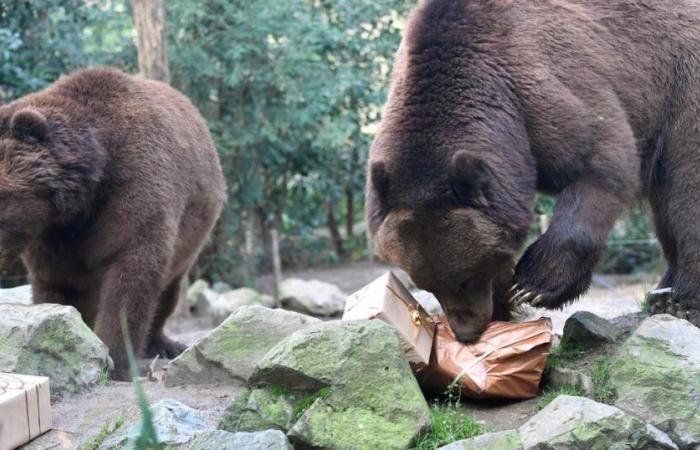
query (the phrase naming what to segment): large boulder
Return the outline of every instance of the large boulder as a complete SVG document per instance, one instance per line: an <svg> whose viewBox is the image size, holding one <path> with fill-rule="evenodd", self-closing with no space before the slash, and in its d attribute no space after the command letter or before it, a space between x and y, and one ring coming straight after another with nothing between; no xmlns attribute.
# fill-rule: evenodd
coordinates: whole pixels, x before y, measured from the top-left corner
<svg viewBox="0 0 700 450"><path fill-rule="evenodd" d="M517 432L512 430L507 431L488 433L472 438L455 442L439 448L439 450L522 450L523 448L520 438Z"/></svg>
<svg viewBox="0 0 700 450"><path fill-rule="evenodd" d="M151 406L151 410L155 432L160 444L170 446L190 443L197 434L216 430L216 426L199 411L189 407L178 401L171 399L164 399ZM139 436L141 425L140 417L121 428L112 436L104 441L100 447L102 449L122 448L127 442Z"/></svg>
<svg viewBox="0 0 700 450"><path fill-rule="evenodd" d="M31 285L25 285L13 288L0 289L0 304L16 304L31 305L33 302L33 298Z"/></svg>
<svg viewBox="0 0 700 450"><path fill-rule="evenodd" d="M78 392L86 387L94 385L105 376L112 365L106 346L83 321L79 312L74 307L51 304L44 304L28 306L13 304L0 304L0 372L7 372L46 376L50 378L50 387L53 394L61 394L65 392Z"/></svg>
<svg viewBox="0 0 700 450"><path fill-rule="evenodd" d="M255 386L281 387L302 395L295 406L294 424L287 433L293 443L302 447L337 449L369 448L398 449L408 448L419 434L429 425L429 408L412 373L401 346L401 341L393 328L381 321L354 321L350 322L324 322L296 332L272 348L259 363L250 381Z"/></svg>
<svg viewBox="0 0 700 450"><path fill-rule="evenodd" d="M687 321L663 314L650 317L644 320L635 332L617 351L611 365L611 381L617 392L617 398L615 405L638 416L669 434L673 440L683 448L691 448L700 447L700 330Z"/></svg>
<svg viewBox="0 0 700 450"><path fill-rule="evenodd" d="M577 311L568 318L565 323L561 340L562 344L567 344L577 346L583 348L593 348L605 344L614 342L619 336L619 332L615 326L607 320L587 311Z"/></svg>
<svg viewBox="0 0 700 450"><path fill-rule="evenodd" d="M347 296L336 286L332 284L316 280L306 280L291 278L281 281L279 288L279 296L282 306L286 309L297 311L301 313L327 317L338 316L343 313Z"/></svg>
<svg viewBox="0 0 700 450"><path fill-rule="evenodd" d="M167 370L166 385L171 386L193 384L244 384L253 372L259 360L276 344L284 338L296 331L318 322L318 319L289 311L269 309L261 306L243 306L227 319L207 336L188 349L170 363Z"/></svg>
<svg viewBox="0 0 700 450"><path fill-rule="evenodd" d="M586 398L561 395L557 398L518 429L524 449L545 450L545 449L574 450L586 449L597 450L648 449L678 449L667 436L638 419L613 406L602 404Z"/></svg>

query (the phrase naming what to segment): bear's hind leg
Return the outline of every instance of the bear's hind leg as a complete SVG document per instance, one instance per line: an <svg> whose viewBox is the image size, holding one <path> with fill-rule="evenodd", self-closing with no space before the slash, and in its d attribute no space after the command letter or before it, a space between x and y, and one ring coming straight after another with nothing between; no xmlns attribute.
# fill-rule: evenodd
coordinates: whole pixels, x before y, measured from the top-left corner
<svg viewBox="0 0 700 450"><path fill-rule="evenodd" d="M158 356L169 359L175 358L186 349L186 346L168 337L165 333L163 328L167 320L175 309L180 299L183 280L187 278L181 275L175 278L168 286L159 298L158 307L153 323L145 355L150 358Z"/></svg>
<svg viewBox="0 0 700 450"><path fill-rule="evenodd" d="M650 188L650 201L654 215L656 232L669 267L657 288L672 288L672 295L659 295L654 300L653 313L669 313L688 320L700 328L700 227L697 223L700 212L700 158L697 151L700 146L700 128L694 125L674 127L676 134L670 137L655 164L654 173Z"/></svg>

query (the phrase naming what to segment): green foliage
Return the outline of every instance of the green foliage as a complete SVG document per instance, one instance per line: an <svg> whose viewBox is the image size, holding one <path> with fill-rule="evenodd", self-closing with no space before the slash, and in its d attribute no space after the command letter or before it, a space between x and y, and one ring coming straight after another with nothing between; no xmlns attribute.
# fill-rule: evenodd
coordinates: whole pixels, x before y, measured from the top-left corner
<svg viewBox="0 0 700 450"><path fill-rule="evenodd" d="M457 441L474 437L483 433L484 431L481 426L472 415L467 414L461 407L459 400L454 401L450 400L446 404L442 405L435 403L431 406L431 411L430 416L431 422L431 426L429 430L418 438L416 444L416 450L433 450L441 446Z"/></svg>
<svg viewBox="0 0 700 450"><path fill-rule="evenodd" d="M592 378L594 387L594 396L596 401L604 403L612 404L616 397L616 391L611 382L610 375L610 361L605 357L601 357L596 360L595 367L592 374Z"/></svg>
<svg viewBox="0 0 700 450"><path fill-rule="evenodd" d="M113 422L109 420L104 423L96 435L91 439L80 446L78 450L97 450L101 446L105 439L118 430L123 426L126 420L126 416L120 415Z"/></svg>
<svg viewBox="0 0 700 450"><path fill-rule="evenodd" d="M153 422L153 415L151 411L142 386L139 380L140 375L129 332L126 312L123 308L120 312L120 318L122 331L124 338L124 343L128 359L130 371L133 382L137 395L140 409L142 414L140 430L138 436L127 444L127 449L146 450L158 450L163 449L157 436Z"/></svg>
<svg viewBox="0 0 700 450"><path fill-rule="evenodd" d="M105 385L109 384L110 379L109 370L108 368L103 368L98 375L97 384L101 386L105 386Z"/></svg>
<svg viewBox="0 0 700 450"><path fill-rule="evenodd" d="M551 369L557 367L563 367L568 362L578 359L585 354L585 350L579 346L574 344L564 342L559 345L552 348L546 362L546 369Z"/></svg>
<svg viewBox="0 0 700 450"><path fill-rule="evenodd" d="M577 386L573 386L568 384L564 384L555 388L549 388L544 391L541 395L537 403L536 409L539 411L543 409L553 401L560 395L579 396L586 396L585 391L581 388Z"/></svg>
<svg viewBox="0 0 700 450"><path fill-rule="evenodd" d="M602 273L622 273L627 274L631 273L657 271L662 264L662 254L660 246L656 240L651 220L650 212L638 209L630 213L617 223L609 238L598 268Z"/></svg>
<svg viewBox="0 0 700 450"><path fill-rule="evenodd" d="M330 395L330 387L324 387L315 392L309 393L303 396L295 406L293 414L294 421L298 420L301 416L318 398L325 399Z"/></svg>

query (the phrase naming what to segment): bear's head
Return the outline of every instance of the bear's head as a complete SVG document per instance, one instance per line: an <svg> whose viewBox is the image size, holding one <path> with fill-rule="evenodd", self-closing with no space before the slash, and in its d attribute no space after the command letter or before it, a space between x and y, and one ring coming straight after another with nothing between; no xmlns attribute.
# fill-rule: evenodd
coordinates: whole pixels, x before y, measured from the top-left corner
<svg viewBox="0 0 700 450"><path fill-rule="evenodd" d="M51 108L46 110L20 103L0 107L0 268L5 267L17 258L30 241L52 226L64 224L75 218L79 211L83 211L91 190L101 175L103 164L97 161L103 159L101 150L94 143L94 139L82 130L77 131L50 117ZM93 150L84 156L85 143L91 143Z"/></svg>
<svg viewBox="0 0 700 450"><path fill-rule="evenodd" d="M510 278L515 253L521 245L525 232L504 225L489 209L493 201L498 201L497 184L487 163L466 151L458 151L450 160L446 184L439 188L434 184L424 182L421 176L414 176L415 186L407 186L399 168L393 168L389 161L371 161L368 182L367 220L380 256L408 273L417 286L433 293L445 311L451 327L460 341L476 340L491 319L494 311L493 295L500 282Z"/></svg>

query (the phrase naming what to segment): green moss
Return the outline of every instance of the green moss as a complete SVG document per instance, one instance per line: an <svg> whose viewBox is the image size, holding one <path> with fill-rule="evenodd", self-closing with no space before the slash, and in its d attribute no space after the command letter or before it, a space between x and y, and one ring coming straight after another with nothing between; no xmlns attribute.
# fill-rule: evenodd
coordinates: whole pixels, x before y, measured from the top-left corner
<svg viewBox="0 0 700 450"><path fill-rule="evenodd" d="M82 444L78 448L78 450L96 450L100 447L107 437L115 432L124 425L126 419L123 415L118 417L113 421L109 420L105 422L95 436Z"/></svg>
<svg viewBox="0 0 700 450"><path fill-rule="evenodd" d="M330 394L330 387L325 387L315 392L306 394L299 400L295 406L293 415L294 421L298 420L305 411L318 399L326 399Z"/></svg>

